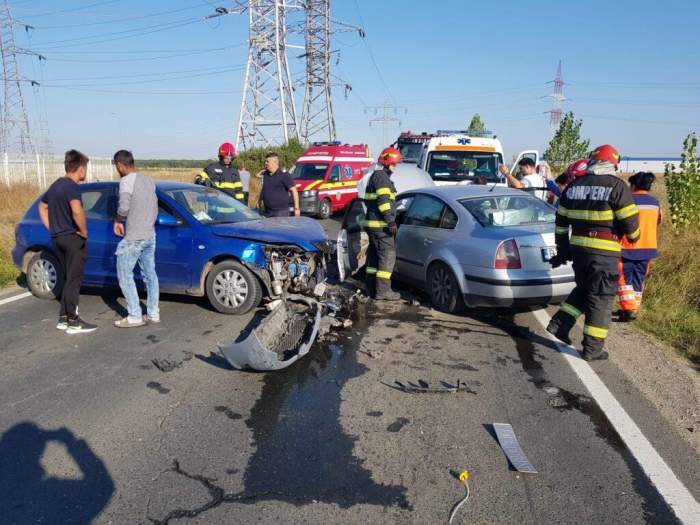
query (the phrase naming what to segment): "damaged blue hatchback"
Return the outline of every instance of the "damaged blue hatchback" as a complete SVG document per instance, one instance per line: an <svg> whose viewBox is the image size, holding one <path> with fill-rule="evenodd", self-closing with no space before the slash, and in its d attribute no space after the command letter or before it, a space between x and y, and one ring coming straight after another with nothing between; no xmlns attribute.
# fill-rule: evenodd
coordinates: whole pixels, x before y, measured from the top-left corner
<svg viewBox="0 0 700 525"><path fill-rule="evenodd" d="M219 190L191 184L170 182L156 182L159 207L156 229L156 267L162 293L206 296L215 309L225 314L243 314L258 306L263 298L278 299L289 293L308 294L325 281L327 261L333 247L320 224L311 218L265 218ZM85 267L83 284L92 288L118 287L115 251L120 238L112 232L118 203L118 184L114 182L80 184L81 196L88 224L88 257ZM16 242L12 254L14 262L26 275L29 288L35 296L48 299L58 296L63 280L63 271L54 252L50 236L38 217L38 198L16 227Z"/></svg>

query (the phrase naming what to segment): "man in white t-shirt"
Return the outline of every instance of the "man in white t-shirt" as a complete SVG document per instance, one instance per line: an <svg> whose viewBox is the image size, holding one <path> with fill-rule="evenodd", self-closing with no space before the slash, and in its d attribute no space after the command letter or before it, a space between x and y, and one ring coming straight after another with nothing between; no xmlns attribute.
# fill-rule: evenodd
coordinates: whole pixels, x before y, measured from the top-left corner
<svg viewBox="0 0 700 525"><path fill-rule="evenodd" d="M506 177L510 186L519 189L524 189L536 197L545 200L547 195L547 186L545 176L541 174L537 173L536 165L534 160L530 158L522 158L518 164L521 176L520 180L510 174L510 171L506 165L501 165L499 169L502 175Z"/></svg>

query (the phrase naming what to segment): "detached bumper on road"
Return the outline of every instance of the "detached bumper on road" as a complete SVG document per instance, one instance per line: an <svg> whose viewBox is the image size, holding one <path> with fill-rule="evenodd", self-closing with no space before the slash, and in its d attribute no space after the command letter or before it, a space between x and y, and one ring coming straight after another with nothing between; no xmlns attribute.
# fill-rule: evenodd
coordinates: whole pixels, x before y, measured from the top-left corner
<svg viewBox="0 0 700 525"><path fill-rule="evenodd" d="M467 292L464 297L466 304L472 307L520 307L551 304L558 304L565 300L575 285L574 276L572 275L520 279L494 278L465 274L464 276Z"/></svg>

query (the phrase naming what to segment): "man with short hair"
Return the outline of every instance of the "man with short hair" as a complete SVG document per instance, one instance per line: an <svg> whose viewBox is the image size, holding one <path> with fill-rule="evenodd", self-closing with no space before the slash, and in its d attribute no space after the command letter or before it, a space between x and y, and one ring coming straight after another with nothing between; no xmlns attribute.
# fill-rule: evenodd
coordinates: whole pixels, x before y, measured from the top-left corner
<svg viewBox="0 0 700 525"><path fill-rule="evenodd" d="M294 181L288 173L280 169L279 164L279 158L278 154L273 152L266 155L265 160L265 169L258 173L257 177L262 177L262 188L260 197L265 209L264 213L266 217L289 217L289 193L291 193L293 198L294 216L300 216L299 197Z"/></svg>
<svg viewBox="0 0 700 525"><path fill-rule="evenodd" d="M160 323L159 306L159 285L155 265L155 250L156 246L155 227L158 211L158 202L153 181L143 174L136 172L132 152L121 150L114 154L114 163L120 176L119 189L119 204L113 232L122 239L119 243L116 251L117 261L117 272L120 287L127 303L128 316L114 322L117 328L130 328L145 325L134 279L134 267L138 262L147 291L147 312L146 321L153 323Z"/></svg>
<svg viewBox="0 0 700 525"><path fill-rule="evenodd" d="M531 158L525 157L518 162L519 169L521 176L520 180L513 176L508 168L505 164L501 165L499 169L502 175L504 175L511 187L521 189L528 190L534 196L542 200L546 200L547 190L546 177L538 173L535 161Z"/></svg>
<svg viewBox="0 0 700 525"><path fill-rule="evenodd" d="M88 157L79 151L72 149L65 153L65 176L55 181L41 198L39 206L39 214L43 224L51 233L54 249L64 273L64 282L60 297L59 319L56 328L69 334L88 333L96 330L97 326L87 323L80 318L78 313L79 297L85 262L87 258L87 244L88 234L86 218L82 204L78 183L85 180L87 173Z"/></svg>

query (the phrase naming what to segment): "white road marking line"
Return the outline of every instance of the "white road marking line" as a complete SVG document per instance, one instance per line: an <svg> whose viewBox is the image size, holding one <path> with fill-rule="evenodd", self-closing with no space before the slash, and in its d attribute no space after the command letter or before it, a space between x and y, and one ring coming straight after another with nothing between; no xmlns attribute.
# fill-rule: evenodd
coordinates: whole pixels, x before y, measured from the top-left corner
<svg viewBox="0 0 700 525"><path fill-rule="evenodd" d="M8 298L0 299L0 306L19 300L28 297L32 295L30 292L25 292L20 294L9 297Z"/></svg>
<svg viewBox="0 0 700 525"><path fill-rule="evenodd" d="M646 438L640 429L620 404L588 363L582 359L574 348L557 340L545 330L545 335L556 344L572 369L577 375L618 433L659 493L673 510L677 518L685 525L700 524L700 505ZM545 310L539 310L532 313L544 329L549 321L549 317Z"/></svg>

